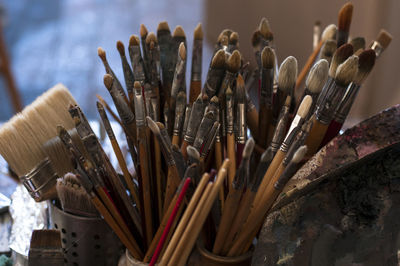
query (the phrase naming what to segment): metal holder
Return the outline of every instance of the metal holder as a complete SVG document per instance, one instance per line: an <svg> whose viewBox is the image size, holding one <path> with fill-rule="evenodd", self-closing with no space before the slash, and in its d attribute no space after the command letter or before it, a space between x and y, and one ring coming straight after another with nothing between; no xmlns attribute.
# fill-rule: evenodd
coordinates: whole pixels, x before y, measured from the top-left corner
<svg viewBox="0 0 400 266"><path fill-rule="evenodd" d="M63 211L58 207L52 203L49 204L51 222L51 226L61 231L61 238L65 265L77 265L81 266L102 265L117 265L119 257L123 252L123 246L117 237L103 219L99 218L95 218L83 217L70 214Z"/></svg>

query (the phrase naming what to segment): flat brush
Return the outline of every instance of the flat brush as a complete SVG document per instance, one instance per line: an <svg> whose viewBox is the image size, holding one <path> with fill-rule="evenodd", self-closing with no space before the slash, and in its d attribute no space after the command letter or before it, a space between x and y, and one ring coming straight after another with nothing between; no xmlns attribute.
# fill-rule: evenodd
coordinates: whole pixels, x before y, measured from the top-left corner
<svg viewBox="0 0 400 266"><path fill-rule="evenodd" d="M328 40L336 40L337 27L333 24L329 24L324 30L321 36L321 39L316 49L314 49L310 56L308 58L304 66L300 72L296 81L295 92L296 90L296 95L302 95L302 91L301 91L297 93L297 91L300 87L306 77L306 76L308 72L312 66L320 51L323 44ZM300 102L299 100L296 102Z"/></svg>
<svg viewBox="0 0 400 266"><path fill-rule="evenodd" d="M220 88L223 77L224 79L225 67L225 52L222 50L218 50L213 57L207 75L206 81L203 88L203 92L206 93L209 98L211 98L216 95L219 88Z"/></svg>
<svg viewBox="0 0 400 266"><path fill-rule="evenodd" d="M62 178L57 179L57 184L56 186L58 197L60 200L62 209L66 212L70 213L74 215L89 217L99 217L99 213L90 200L89 193L88 195L77 176L71 173L68 173Z"/></svg>
<svg viewBox="0 0 400 266"><path fill-rule="evenodd" d="M127 60L125 53L125 49L124 45L121 41L117 41L116 47L120 55L123 72L124 77L126 86L126 89L128 93L129 100L131 100L131 96L133 95L133 87L135 79L131 68Z"/></svg>
<svg viewBox="0 0 400 266"><path fill-rule="evenodd" d="M175 112L175 116L174 123L172 138L172 144L179 146L180 144L180 137L182 132L183 124L185 118L186 100L186 95L185 91L180 91L177 96Z"/></svg>
<svg viewBox="0 0 400 266"><path fill-rule="evenodd" d="M128 103L128 99L122 86L120 82L115 74L111 68L108 62L106 57L106 53L103 48L99 47L98 46L97 53L98 51L98 55L102 62L104 66L106 73L112 76L112 77L115 81L115 88L119 93L125 102Z"/></svg>
<svg viewBox="0 0 400 266"><path fill-rule="evenodd" d="M229 231L233 222L233 219L236 213L242 193L246 181L249 177L249 167L250 157L253 151L255 142L251 137L246 143L243 153L242 157L243 159L239 167L235 177L230 188L225 202L225 206L222 214L221 221L219 225L212 252L215 254L220 254Z"/></svg>
<svg viewBox="0 0 400 266"><path fill-rule="evenodd" d="M262 52L261 57L262 64L261 73L261 84L259 97L259 120L258 124L259 126L259 130L257 135L259 140L259 145L264 148L267 146L268 132L270 125L272 122L272 112L273 92L274 74L275 56L273 50L269 47L265 47Z"/></svg>
<svg viewBox="0 0 400 266"><path fill-rule="evenodd" d="M353 79L358 69L358 56L351 56L342 64L338 67L336 73L335 78L333 83L329 84L327 83L324 89L326 91L320 104L317 103L316 117L314 119L313 127L307 139L306 144L308 148L308 156L312 156L318 149L328 128L329 124L333 118L335 110L340 102L345 92L347 87Z"/></svg>
<svg viewBox="0 0 400 266"><path fill-rule="evenodd" d="M353 4L349 2L345 4L344 4L340 10L338 16L338 26L337 43L337 47L339 47L346 43L347 43L352 18L353 8Z"/></svg>
<svg viewBox="0 0 400 266"><path fill-rule="evenodd" d="M132 180L131 174L129 172L126 163L119 145L105 111L103 105L102 107L101 103L97 102L97 108L104 126L104 127L109 138L113 149L124 177L126 183L131 195L138 206L140 205L140 202L139 197L137 193L137 187Z"/></svg>
<svg viewBox="0 0 400 266"><path fill-rule="evenodd" d="M358 64L358 70L356 75L354 79L347 89L336 110L333 119L330 124L325 136L321 144L321 147L325 146L326 144L338 134L342 126L345 121L347 116L350 111L353 104L360 88L362 84L368 76L374 65L376 57L375 51L371 49L367 49L360 54Z"/></svg>
<svg viewBox="0 0 400 266"><path fill-rule="evenodd" d="M320 54L318 58L319 60L323 59L327 60L329 65L331 64L332 58L337 48L337 45L336 40L327 40L322 47Z"/></svg>
<svg viewBox="0 0 400 266"><path fill-rule="evenodd" d="M243 229L238 236L229 252L228 252L227 256L236 256L240 255L245 252L246 252L257 232L259 228L259 226L263 221L265 216L280 193L286 183L293 175L297 171L299 164L304 157L307 150L306 146L302 146L296 153L288 166L285 171L279 179L279 180L267 188L265 192L267 200L265 205L262 206L262 211L260 211L255 219L251 220L250 222L249 218L243 226Z"/></svg>
<svg viewBox="0 0 400 266"><path fill-rule="evenodd" d="M386 30L382 29L379 33L377 39L372 42L369 47L375 51L376 55L377 58L381 55L384 50L388 47L392 39L392 35L388 32Z"/></svg>
<svg viewBox="0 0 400 266"><path fill-rule="evenodd" d="M233 219L233 222L229 231L221 252L221 255L226 255L231 247L234 239L250 213L251 207L263 177L269 166L274 156L274 154L270 146L262 155L259 163L255 172L254 177L247 185L246 191L242 197L238 210L236 214Z"/></svg>
<svg viewBox="0 0 400 266"><path fill-rule="evenodd" d="M189 96L189 103L191 106L201 92L201 85L202 67L203 33L201 23L199 23L196 27L194 31L194 36L192 52L191 80Z"/></svg>
<svg viewBox="0 0 400 266"><path fill-rule="evenodd" d="M51 266L56 266L64 264L64 255L62 249L61 238L59 230L33 230L31 239L29 251L28 260L29 265L36 266L46 265Z"/></svg>

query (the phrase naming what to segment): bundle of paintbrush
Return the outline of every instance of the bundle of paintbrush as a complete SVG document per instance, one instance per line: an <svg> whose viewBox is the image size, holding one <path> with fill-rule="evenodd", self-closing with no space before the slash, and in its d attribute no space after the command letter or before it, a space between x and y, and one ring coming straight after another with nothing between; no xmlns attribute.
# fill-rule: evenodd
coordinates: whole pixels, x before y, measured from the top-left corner
<svg viewBox="0 0 400 266"><path fill-rule="evenodd" d="M131 35L128 47L129 61L122 41L117 42L125 81L123 86L108 63L105 51L98 47L98 54L105 68L104 84L110 94L117 113L98 95L97 107L122 173L118 174L110 163L81 110L65 90L47 107L40 103L29 107L6 124L0 131L0 152L23 179L33 195L41 199L51 197L37 194L45 185L47 180L54 180L49 187L55 187L55 177L72 170L77 178L66 177L58 182L59 197L65 199L65 190L76 186L74 198L88 198L93 204L65 205L66 210L87 215L101 215L136 259L153 264L158 262L162 265L184 265L200 234L205 247L216 255L237 256L248 251L262 224L264 218L287 182L295 173L302 163L338 133L362 84L372 69L375 60L389 45L391 36L383 30L367 50L364 38L355 38L348 43L349 30L353 6L347 3L339 13L339 26L329 25L319 37L319 24L314 27L314 51L299 75L296 57L289 56L278 66L271 28L267 20L263 19L251 38L257 65L252 72L239 53L239 34L227 28L219 35L203 86L201 82L203 32L199 24L194 32L190 86L186 88L186 63L188 55L185 33L178 25L172 34L166 22L160 23L156 34L147 31L144 25L140 25L140 37ZM130 172L107 115L106 111L116 120L125 133L130 156L136 171ZM61 118L46 120L40 108L47 108ZM258 111L248 93L255 86L258 90ZM47 103L52 96L51 90L43 99ZM253 138L248 138L248 126Z"/></svg>

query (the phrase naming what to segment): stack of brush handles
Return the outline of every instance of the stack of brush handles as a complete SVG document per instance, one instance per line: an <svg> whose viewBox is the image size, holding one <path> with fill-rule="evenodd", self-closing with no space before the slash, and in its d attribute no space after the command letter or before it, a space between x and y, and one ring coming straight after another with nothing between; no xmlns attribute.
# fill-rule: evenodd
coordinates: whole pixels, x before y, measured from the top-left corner
<svg viewBox="0 0 400 266"><path fill-rule="evenodd" d="M80 108L66 89L59 85L47 92L0 128L0 152L36 200L56 199L55 211L82 217L102 217L126 248L128 266L139 262L163 265L181 265L198 262L202 265L250 265L253 247L264 218L287 182L304 162L338 134L361 86L372 69L375 61L389 45L392 37L383 30L366 50L364 38L355 38L348 42L353 6L349 2L340 9L338 26L328 25L320 37L317 23L314 38L314 50L298 76L297 60L291 55L278 66L272 31L267 20L263 19L251 38L257 63L252 71L238 50L240 38L236 32L226 29L219 35L205 81L202 87L202 31L200 23L194 31L190 87L186 88L186 63L188 55L185 33L179 25L172 34L166 21L160 23L156 34L148 31L143 24L140 28L140 37L132 34L126 54L123 42L117 41L124 77L124 87L108 63L105 51L98 47L98 54L105 68L104 83L115 105L116 113L101 96L97 95L97 107L122 173L117 173L103 149ZM109 114L124 131L129 150L129 159L124 157L110 122ZM248 90L258 88L258 111L248 95ZM129 161L133 161L134 171L128 170ZM200 255L189 258L193 249Z"/></svg>

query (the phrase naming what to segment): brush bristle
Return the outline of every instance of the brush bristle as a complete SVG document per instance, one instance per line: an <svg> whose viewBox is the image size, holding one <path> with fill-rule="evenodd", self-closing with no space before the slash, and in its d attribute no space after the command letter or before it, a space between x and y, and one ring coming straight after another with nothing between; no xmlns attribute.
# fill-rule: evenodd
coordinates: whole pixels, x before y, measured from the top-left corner
<svg viewBox="0 0 400 266"><path fill-rule="evenodd" d="M354 51L358 51L360 49L365 49L365 44L366 46L365 39L362 37L355 37L357 38L353 38L349 43L353 45L353 49Z"/></svg>
<svg viewBox="0 0 400 266"><path fill-rule="evenodd" d="M329 76L331 77L335 77L336 73L337 67L341 64L349 57L353 54L353 47L351 44L347 43L348 44L344 44L338 48L333 56L329 71Z"/></svg>
<svg viewBox="0 0 400 266"><path fill-rule="evenodd" d="M352 18L353 8L353 4L349 2L348 1L340 10L338 16L338 27L340 31L349 32L351 22Z"/></svg>
<svg viewBox="0 0 400 266"><path fill-rule="evenodd" d="M214 68L223 68L225 65L225 51L221 49L214 55L214 56L211 63L211 67Z"/></svg>
<svg viewBox="0 0 400 266"><path fill-rule="evenodd" d="M109 74L105 74L103 78L103 82L105 86L108 90L111 90L112 89L113 81L113 77Z"/></svg>
<svg viewBox="0 0 400 266"><path fill-rule="evenodd" d="M371 49L368 49L364 51L359 55L358 66L358 71L354 80L355 83L361 85L366 78L368 76L374 65L376 57L375 51Z"/></svg>
<svg viewBox="0 0 400 266"><path fill-rule="evenodd" d="M334 24L329 24L324 30L321 36L321 40L324 42L328 40L336 40L337 28L338 27Z"/></svg>
<svg viewBox="0 0 400 266"><path fill-rule="evenodd" d="M329 66L328 61L324 59L320 59L317 63L315 63L313 67L312 67L306 80L306 86L311 93L319 93L322 89L326 81L328 76Z"/></svg>
<svg viewBox="0 0 400 266"><path fill-rule="evenodd" d="M274 68L275 62L275 55L273 50L268 46L266 46L263 50L261 56L262 64L263 68L270 69Z"/></svg>
<svg viewBox="0 0 400 266"><path fill-rule="evenodd" d="M346 86L351 82L352 82L358 70L358 57L354 55L352 56L351 56L337 68L336 74L335 77L335 81L336 83L341 85Z"/></svg>
<svg viewBox="0 0 400 266"><path fill-rule="evenodd" d="M298 66L296 58L292 56L288 56L282 63L279 69L278 84L279 89L288 94L290 94L291 90L293 89L296 82L297 76Z"/></svg>
<svg viewBox="0 0 400 266"><path fill-rule="evenodd" d="M186 37L185 34L184 30L183 30L182 26L178 25L179 26L176 26L173 32L173 37Z"/></svg>
<svg viewBox="0 0 400 266"><path fill-rule="evenodd" d="M233 92L230 86L229 85L225 92L225 96L228 97L232 97L233 93Z"/></svg>
<svg viewBox="0 0 400 266"><path fill-rule="evenodd" d="M262 18L261 22L260 23L259 28L260 32L265 39L271 41L273 40L273 34L270 27L268 20L266 18Z"/></svg>
<svg viewBox="0 0 400 266"><path fill-rule="evenodd" d="M146 40L146 44L149 45L153 42L156 43L157 43L157 39L156 35L152 32L150 32L147 36L145 42Z"/></svg>
<svg viewBox="0 0 400 266"><path fill-rule="evenodd" d="M200 155L197 149L190 145L187 148L187 153L188 157L193 158L194 158L195 161L199 161L200 159Z"/></svg>
<svg viewBox="0 0 400 266"><path fill-rule="evenodd" d="M163 21L159 23L157 28L157 32L162 31L166 31L170 32L170 29L167 21Z"/></svg>
<svg viewBox="0 0 400 266"><path fill-rule="evenodd" d="M330 63L335 52L337 48L337 44L336 40L326 40L321 50L320 59L325 59Z"/></svg>
<svg viewBox="0 0 400 266"><path fill-rule="evenodd" d="M202 25L203 24L199 23L198 24L194 30L194 39L197 40L202 40L203 38L203 34Z"/></svg>
<svg viewBox="0 0 400 266"><path fill-rule="evenodd" d="M213 96L210 101L210 103L217 104L219 103L219 100L217 96Z"/></svg>
<svg viewBox="0 0 400 266"><path fill-rule="evenodd" d="M164 130L165 129L165 125L164 124L160 122L156 122L156 124L159 129L160 130Z"/></svg>
<svg viewBox="0 0 400 266"><path fill-rule="evenodd" d="M239 51L237 50L236 49L228 59L227 62L227 67L228 71L233 72L231 73L236 73L239 71L241 62L241 55Z"/></svg>
<svg viewBox="0 0 400 266"><path fill-rule="evenodd" d="M186 101L186 93L184 91L180 91L177 95L177 101L176 99L177 105L176 103L177 107L180 103L180 105L185 105Z"/></svg>
<svg viewBox="0 0 400 266"><path fill-rule="evenodd" d="M141 89L141 85L139 81L135 81L134 83L134 87L136 90Z"/></svg>
<svg viewBox="0 0 400 266"><path fill-rule="evenodd" d="M227 36L229 38L231 34L233 31L234 30L229 29L225 29L220 33L223 35Z"/></svg>
<svg viewBox="0 0 400 266"><path fill-rule="evenodd" d="M310 95L306 95L303 99L301 103L297 112L297 115L304 119L308 114L310 110L310 108L312 104L312 97Z"/></svg>
<svg viewBox="0 0 400 266"><path fill-rule="evenodd" d="M158 135L160 134L160 129L156 122L154 120L153 121L151 117L147 116L146 118L147 122L147 124L150 129L153 133L153 134Z"/></svg>
<svg viewBox="0 0 400 266"><path fill-rule="evenodd" d="M253 138L249 138L246 142L243 152L242 157L243 159L248 158L250 157L253 151L255 144L255 142Z"/></svg>
<svg viewBox="0 0 400 266"><path fill-rule="evenodd" d="M229 44L233 45L237 45L237 44L239 40L239 34L236 32L232 32L232 33L229 38Z"/></svg>
<svg viewBox="0 0 400 266"><path fill-rule="evenodd" d="M105 61L106 59L106 54L103 48L102 47L98 47L98 50L97 48L98 55L101 59L101 60Z"/></svg>
<svg viewBox="0 0 400 266"><path fill-rule="evenodd" d="M307 146L303 145L304 146L299 147L297 151L295 152L291 161L292 163L296 163L296 164L300 162L301 162L302 158L303 159L307 152Z"/></svg>
<svg viewBox="0 0 400 266"><path fill-rule="evenodd" d="M136 35L131 35L129 41L129 46L139 46L140 44L140 40L138 36Z"/></svg>
<svg viewBox="0 0 400 266"><path fill-rule="evenodd" d="M223 46L227 46L229 42L229 37L221 33L218 37L217 42L219 45Z"/></svg>
<svg viewBox="0 0 400 266"><path fill-rule="evenodd" d="M144 24L141 24L140 27L140 34L141 38L146 38L146 37L148 33L148 31Z"/></svg>
<svg viewBox="0 0 400 266"><path fill-rule="evenodd" d="M183 42L181 42L179 46L179 56L180 56L182 60L186 60L186 50L185 46Z"/></svg>
<svg viewBox="0 0 400 266"><path fill-rule="evenodd" d="M32 233L30 244L30 248L33 249L58 249L61 251L62 246L61 241L61 234L59 230L51 229L46 229L44 230L34 230Z"/></svg>
<svg viewBox="0 0 400 266"><path fill-rule="evenodd" d="M273 150L272 152L272 148L270 145L267 150L264 151L261 157L260 162L264 163L272 161L274 154Z"/></svg>
<svg viewBox="0 0 400 266"><path fill-rule="evenodd" d="M382 49L386 49L389 45L392 40L393 37L392 36L390 33L383 29L381 29L377 38L377 42L384 48Z"/></svg>
<svg viewBox="0 0 400 266"><path fill-rule="evenodd" d="M119 40L120 41L117 41L116 45L117 49L121 56L124 56L125 54L125 48L123 43Z"/></svg>
<svg viewBox="0 0 400 266"><path fill-rule="evenodd" d="M253 48L257 49L256 48L261 44L262 35L260 31L258 30L256 30L253 34L251 40Z"/></svg>

